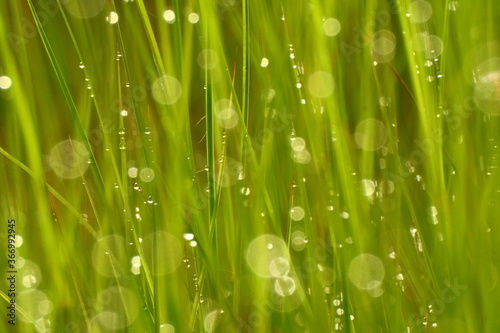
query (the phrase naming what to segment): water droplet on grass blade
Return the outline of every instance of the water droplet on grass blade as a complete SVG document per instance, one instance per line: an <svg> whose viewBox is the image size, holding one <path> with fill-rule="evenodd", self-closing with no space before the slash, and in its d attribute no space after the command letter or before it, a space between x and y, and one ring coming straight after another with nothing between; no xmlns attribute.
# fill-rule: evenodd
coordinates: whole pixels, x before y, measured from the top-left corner
<svg viewBox="0 0 500 333"><path fill-rule="evenodd" d="M165 105L171 105L176 103L180 99L182 92L182 88L180 82L174 77L169 75L165 75L156 80L153 84L152 89L152 94L154 99L159 103Z"/></svg>
<svg viewBox="0 0 500 333"><path fill-rule="evenodd" d="M234 105L232 101L224 98L220 100L215 103L214 108L217 118L218 122L220 126L226 129L230 129L235 127L239 122L239 118L235 110Z"/></svg>
<svg viewBox="0 0 500 333"><path fill-rule="evenodd" d="M283 257L278 257L271 260L269 269L270 273L273 277L281 277L287 275L290 271L290 265L289 260Z"/></svg>
<svg viewBox="0 0 500 333"><path fill-rule="evenodd" d="M164 231L158 231L160 232L152 233L145 237L143 241L144 259L152 270L152 274L159 276L164 276L174 272L182 262L183 258L183 249L181 241L173 235ZM166 254L161 256L161 260L158 260L156 267L152 267L153 261L153 245L156 245L156 250L158 254Z"/></svg>
<svg viewBox="0 0 500 333"><path fill-rule="evenodd" d="M274 288L276 293L281 296L289 296L293 294L295 292L296 288L296 284L294 279L288 276L284 276L279 278L275 281L275 283Z"/></svg>
<svg viewBox="0 0 500 333"><path fill-rule="evenodd" d="M21 291L17 296L16 301L17 305L29 316L20 316L18 317L21 321L26 322L31 322L31 318L39 319L47 315L51 312L53 307L48 303L49 301L46 294L39 290L35 289L30 289L25 291Z"/></svg>
<svg viewBox="0 0 500 333"><path fill-rule="evenodd" d="M364 120L357 125L354 136L355 141L358 147L364 150L369 151L374 151L382 147L385 143L387 139L387 131L385 126L380 120L369 118Z"/></svg>
<svg viewBox="0 0 500 333"><path fill-rule="evenodd" d="M116 12L112 11L106 18L106 22L107 21L111 24L116 24L118 22L119 18L118 14Z"/></svg>
<svg viewBox="0 0 500 333"><path fill-rule="evenodd" d="M393 182L389 180L384 180L382 181L381 181L379 186L380 190L383 194L391 194L393 191L394 193L395 186Z"/></svg>
<svg viewBox="0 0 500 333"><path fill-rule="evenodd" d="M370 289L366 290L367 294L371 297L373 298L377 298L383 295L384 294L384 290L381 286L377 286L377 287Z"/></svg>
<svg viewBox="0 0 500 333"><path fill-rule="evenodd" d="M303 219L305 215L305 212L303 208L299 206L294 206L290 211L290 218L294 221L299 221Z"/></svg>
<svg viewBox="0 0 500 333"><path fill-rule="evenodd" d="M217 66L219 59L218 55L214 50L210 49L205 49L200 52L198 56L198 63L203 69L210 70L214 69Z"/></svg>
<svg viewBox="0 0 500 333"><path fill-rule="evenodd" d="M113 330L123 330L134 322L139 312L139 302L135 293L128 289L120 286L121 287L112 287L100 292L97 297L95 309L98 313L92 320L92 326L95 327L91 332L97 332Z"/></svg>
<svg viewBox="0 0 500 333"><path fill-rule="evenodd" d="M38 287L41 281L42 277L40 269L38 265L31 261L23 259L23 266L16 264L17 274L18 279L22 282L22 285L26 288L34 288Z"/></svg>
<svg viewBox="0 0 500 333"><path fill-rule="evenodd" d="M333 77L330 73L323 71L317 71L309 76L307 88L312 97L319 98L327 98L333 93L334 89L334 82Z"/></svg>
<svg viewBox="0 0 500 333"><path fill-rule="evenodd" d="M311 158L311 154L305 149L302 150L297 152L294 152L293 157L294 161L300 164L306 164L310 162Z"/></svg>
<svg viewBox="0 0 500 333"><path fill-rule="evenodd" d="M140 172L140 179L145 182L150 182L154 180L155 176L154 170L146 167L147 168L143 168Z"/></svg>
<svg viewBox="0 0 500 333"><path fill-rule="evenodd" d="M367 253L363 253L354 258L351 262L349 266L349 270L348 274L351 281L354 285L360 289L365 290L375 289L381 286L383 280L385 275L385 269L383 264L381 260L377 257L371 254Z"/></svg>
<svg viewBox="0 0 500 333"><path fill-rule="evenodd" d="M291 238L291 242L292 248L296 251L301 251L305 248L307 243L304 232L300 231L301 230L297 230L293 232Z"/></svg>
<svg viewBox="0 0 500 333"><path fill-rule="evenodd" d="M430 206L427 211L428 215L431 216L436 216L438 213L437 208L434 206Z"/></svg>
<svg viewBox="0 0 500 333"><path fill-rule="evenodd" d="M259 276L268 278L272 277L275 271L271 271L271 264L275 259L280 258L287 260L289 259L288 249L283 239L271 234L264 234L254 239L249 245L246 252L246 259L247 263L254 273Z"/></svg>
<svg viewBox="0 0 500 333"><path fill-rule="evenodd" d="M373 39L372 46L372 50L376 53L382 55L387 55L391 53L395 50L396 44L396 40L395 35L391 32L387 30L380 30L374 34Z"/></svg>
<svg viewBox="0 0 500 333"><path fill-rule="evenodd" d="M115 277L120 276L129 269L125 265L127 261L127 257L125 249L125 241L123 237L118 235L109 235L98 240L93 247L92 256L92 263L99 274L109 277Z"/></svg>
<svg viewBox="0 0 500 333"><path fill-rule="evenodd" d="M288 276L274 281L274 293L271 294L271 304L273 307L274 311L283 313L292 311L298 308L302 304L304 297L304 292L297 292L297 287L301 287L297 284L296 280ZM310 296L310 289L307 290Z"/></svg>
<svg viewBox="0 0 500 333"><path fill-rule="evenodd" d="M163 13L163 17L166 22L170 24L174 23L176 18L175 13L175 12L171 10L167 10Z"/></svg>
<svg viewBox="0 0 500 333"><path fill-rule="evenodd" d="M132 256L131 262L132 266L140 267L141 265L141 257L139 256L134 256L133 258Z"/></svg>
<svg viewBox="0 0 500 333"><path fill-rule="evenodd" d="M161 325L160 326L160 333L175 333L175 329L173 325L169 324L163 324Z"/></svg>
<svg viewBox="0 0 500 333"><path fill-rule="evenodd" d="M216 328L219 323L219 317L222 313L221 310L214 310L209 313L206 316L204 320L204 326L205 332L210 333L214 332Z"/></svg>
<svg viewBox="0 0 500 333"><path fill-rule="evenodd" d="M482 63L474 69L474 95L477 100L481 110L489 115L500 115L500 58L492 58Z"/></svg>
<svg viewBox="0 0 500 333"><path fill-rule="evenodd" d="M333 18L327 18L323 23L323 28L325 35L330 36L335 36L339 33L341 29L341 25L339 21L337 19Z"/></svg>
<svg viewBox="0 0 500 333"><path fill-rule="evenodd" d="M306 145L306 143L304 139L300 137L294 137L296 138L291 138L291 146L294 151L301 151L305 149Z"/></svg>
<svg viewBox="0 0 500 333"><path fill-rule="evenodd" d="M66 140L58 144L52 149L49 160L49 164L56 175L62 178L72 179L82 176L88 168L90 155L87 150L84 144L75 140Z"/></svg>
<svg viewBox="0 0 500 333"><path fill-rule="evenodd" d="M190 233L185 233L183 236L183 237L185 240L189 240L189 241L194 239L194 234Z"/></svg>
<svg viewBox="0 0 500 333"><path fill-rule="evenodd" d="M419 252L423 252L423 245L418 231L416 228L412 227L410 230L410 232L414 241L415 246Z"/></svg>
<svg viewBox="0 0 500 333"><path fill-rule="evenodd" d="M15 236L15 241L14 243L16 248L20 248L22 246L24 241L22 236L18 234L16 235Z"/></svg>
<svg viewBox="0 0 500 333"><path fill-rule="evenodd" d="M78 18L85 19L91 18L97 16L104 8L106 0L86 0L84 4L78 0L66 0L61 2L65 7L68 12L72 15Z"/></svg>
<svg viewBox="0 0 500 333"><path fill-rule="evenodd" d="M12 85L12 81L10 77L6 76L0 76L0 89L1 89L5 90L10 88Z"/></svg>
<svg viewBox="0 0 500 333"><path fill-rule="evenodd" d="M235 128L239 121L238 116L235 110L231 108L224 108L226 109L219 110L217 114L219 124L222 128L229 129Z"/></svg>
<svg viewBox="0 0 500 333"><path fill-rule="evenodd" d="M249 195L251 191L249 187L244 187L241 189L241 193L246 196L248 196Z"/></svg>
<svg viewBox="0 0 500 333"><path fill-rule="evenodd" d="M375 191L376 187L376 183L373 181L369 179L362 179L361 182L361 191L364 196L371 196Z"/></svg>
<svg viewBox="0 0 500 333"><path fill-rule="evenodd" d="M433 12L431 4L429 2L422 0L416 0L411 3L409 7L410 15L410 20L415 23L424 23L428 21L432 15Z"/></svg>
<svg viewBox="0 0 500 333"><path fill-rule="evenodd" d="M375 62L385 63L390 61L394 58L396 45L396 39L395 35L391 32L387 30L380 30L373 35L372 46L372 51Z"/></svg>
<svg viewBox="0 0 500 333"><path fill-rule="evenodd" d="M138 174L138 169L136 167L133 167L129 168L127 173L130 178L137 178Z"/></svg>
<svg viewBox="0 0 500 333"><path fill-rule="evenodd" d="M443 43L441 39L437 36L433 35L429 35L428 33L417 33L412 38L412 43L413 49L417 52L425 52L427 59L433 60L441 55L443 48Z"/></svg>
<svg viewBox="0 0 500 333"><path fill-rule="evenodd" d="M379 102L380 106L385 107L389 106L390 102L390 98L388 98L383 96L379 98Z"/></svg>
<svg viewBox="0 0 500 333"><path fill-rule="evenodd" d="M198 23L199 19L199 15L196 13L192 13L188 15L188 20L191 24L195 24Z"/></svg>

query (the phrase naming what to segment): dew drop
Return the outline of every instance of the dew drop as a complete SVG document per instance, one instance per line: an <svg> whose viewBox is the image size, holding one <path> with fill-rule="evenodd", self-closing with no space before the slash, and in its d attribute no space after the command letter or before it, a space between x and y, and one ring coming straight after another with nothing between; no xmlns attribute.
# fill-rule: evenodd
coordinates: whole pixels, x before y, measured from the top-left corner
<svg viewBox="0 0 500 333"><path fill-rule="evenodd" d="M381 260L377 257L371 254L367 253L363 253L354 258L351 262L349 266L349 277L351 281L354 285L360 289L365 290L375 289L381 286L383 280L385 275L385 269L383 264Z"/></svg>
<svg viewBox="0 0 500 333"><path fill-rule="evenodd" d="M456 11L459 5L460 4L456 1L451 1L449 4L448 9L451 11Z"/></svg>
<svg viewBox="0 0 500 333"><path fill-rule="evenodd" d="M140 175L139 176L142 181L146 182L150 182L154 180L155 176L154 170L150 168L144 168L140 171Z"/></svg>
<svg viewBox="0 0 500 333"><path fill-rule="evenodd" d="M118 14L116 12L112 11L106 18L106 22L107 21L111 24L116 24L118 22L119 18Z"/></svg>
<svg viewBox="0 0 500 333"><path fill-rule="evenodd" d="M274 277L281 277L287 275L290 271L290 265L289 260L283 257L278 257L271 260L269 270L270 274Z"/></svg>
<svg viewBox="0 0 500 333"><path fill-rule="evenodd" d="M1 89L5 90L10 88L12 85L12 81L10 77L6 76L0 76L0 89Z"/></svg>
<svg viewBox="0 0 500 333"><path fill-rule="evenodd" d="M367 151L374 151L379 149L385 144L388 135L387 130L384 124L380 121L372 118L368 118L360 122L356 127L354 138L357 145L360 148Z"/></svg>
<svg viewBox="0 0 500 333"><path fill-rule="evenodd" d="M288 276L283 276L285 277L278 278L275 283L275 291L278 295L283 296L283 297L292 295L295 292L296 288L296 284L294 279Z"/></svg>
<svg viewBox="0 0 500 333"><path fill-rule="evenodd" d="M198 23L199 19L199 15L196 13L192 13L188 15L188 20L191 24L195 24Z"/></svg>
<svg viewBox="0 0 500 333"><path fill-rule="evenodd" d="M422 0L416 0L411 3L409 8L410 14L410 20L415 23L424 23L428 21L432 15L433 10L431 5L429 2Z"/></svg>
<svg viewBox="0 0 500 333"><path fill-rule="evenodd" d="M250 188L248 187L244 187L241 189L241 193L246 196L248 196L250 193Z"/></svg>
<svg viewBox="0 0 500 333"><path fill-rule="evenodd" d="M323 23L323 29L326 36L331 36L329 37L335 36L339 33L341 29L341 25L339 21L337 19L333 18L327 18Z"/></svg>
<svg viewBox="0 0 500 333"><path fill-rule="evenodd" d="M167 23L171 24L175 22L176 16L174 11L170 10L166 10L163 14L163 18Z"/></svg>
<svg viewBox="0 0 500 333"><path fill-rule="evenodd" d="M317 71L309 76L307 83L307 88L309 92L313 97L318 98L326 98L331 96L334 90L334 81L333 76L329 73L325 71Z"/></svg>
<svg viewBox="0 0 500 333"><path fill-rule="evenodd" d="M370 196L374 193L376 188L376 184L373 180L367 179L362 179L361 182L361 189L362 195L366 196Z"/></svg>
<svg viewBox="0 0 500 333"><path fill-rule="evenodd" d="M194 239L194 234L190 233L185 233L183 236L183 237L185 240L189 240L189 241Z"/></svg>
<svg viewBox="0 0 500 333"><path fill-rule="evenodd" d="M427 211L428 215L431 216L436 216L438 213L437 208L434 206L430 206Z"/></svg>
<svg viewBox="0 0 500 333"><path fill-rule="evenodd" d="M291 138L291 146L293 150L298 152L304 150L306 146L306 143L304 139L300 137L294 137L296 138Z"/></svg>
<svg viewBox="0 0 500 333"><path fill-rule="evenodd" d="M279 260L280 264L284 260L289 260L288 248L283 239L271 234L264 234L254 239L249 245L246 252L246 260L249 266L256 275L269 278L276 274L276 270L272 270L277 266L282 267L282 265L275 265L279 262L272 262L275 260ZM277 259L278 258L282 258L284 259Z"/></svg>
<svg viewBox="0 0 500 333"><path fill-rule="evenodd" d="M303 208L298 206L294 206L290 211L290 218L294 221L299 221L303 219L305 215L305 212Z"/></svg>
<svg viewBox="0 0 500 333"><path fill-rule="evenodd" d="M182 87L179 81L174 76L166 75L159 78L153 83L152 90L152 94L154 99L159 103L165 105L171 105L176 103L180 98L182 94Z"/></svg>
<svg viewBox="0 0 500 333"><path fill-rule="evenodd" d="M263 69L264 68L268 67L269 63L269 60L268 59L264 57L265 58L262 58L260 65Z"/></svg>

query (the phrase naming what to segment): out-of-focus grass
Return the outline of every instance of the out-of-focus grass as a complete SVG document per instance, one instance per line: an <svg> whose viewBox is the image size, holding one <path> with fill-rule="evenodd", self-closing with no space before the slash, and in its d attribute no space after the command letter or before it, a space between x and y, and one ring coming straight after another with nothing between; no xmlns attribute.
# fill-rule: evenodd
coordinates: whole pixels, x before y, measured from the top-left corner
<svg viewBox="0 0 500 333"><path fill-rule="evenodd" d="M120 1L33 0L2 2L0 14L0 148L1 220L16 219L18 239L17 278L17 326L13 328L2 313L1 331L78 332L136 331L141 332L330 332L496 332L500 326L498 315L498 229L500 185L498 175L500 45L496 26L500 9L495 1L332 1ZM7 224L0 228L3 245L7 237ZM6 301L7 284L0 289Z"/></svg>

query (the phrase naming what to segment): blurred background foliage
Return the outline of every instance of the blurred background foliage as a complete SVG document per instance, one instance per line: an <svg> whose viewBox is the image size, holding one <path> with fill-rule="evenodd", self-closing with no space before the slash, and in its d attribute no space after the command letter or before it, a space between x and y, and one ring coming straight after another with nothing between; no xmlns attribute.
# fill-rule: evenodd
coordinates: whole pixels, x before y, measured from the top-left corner
<svg viewBox="0 0 500 333"><path fill-rule="evenodd" d="M338 1L297 0L293 1L233 0L168 1L122 0L0 0L0 172L2 220L17 219L17 324L14 329L3 317L1 331L38 332L399 332L496 332L500 326L498 315L498 227L500 186L498 168L500 78L499 9L497 2L400 0ZM7 244L7 224L0 229L2 244ZM2 298L7 301L7 284L2 285Z"/></svg>

